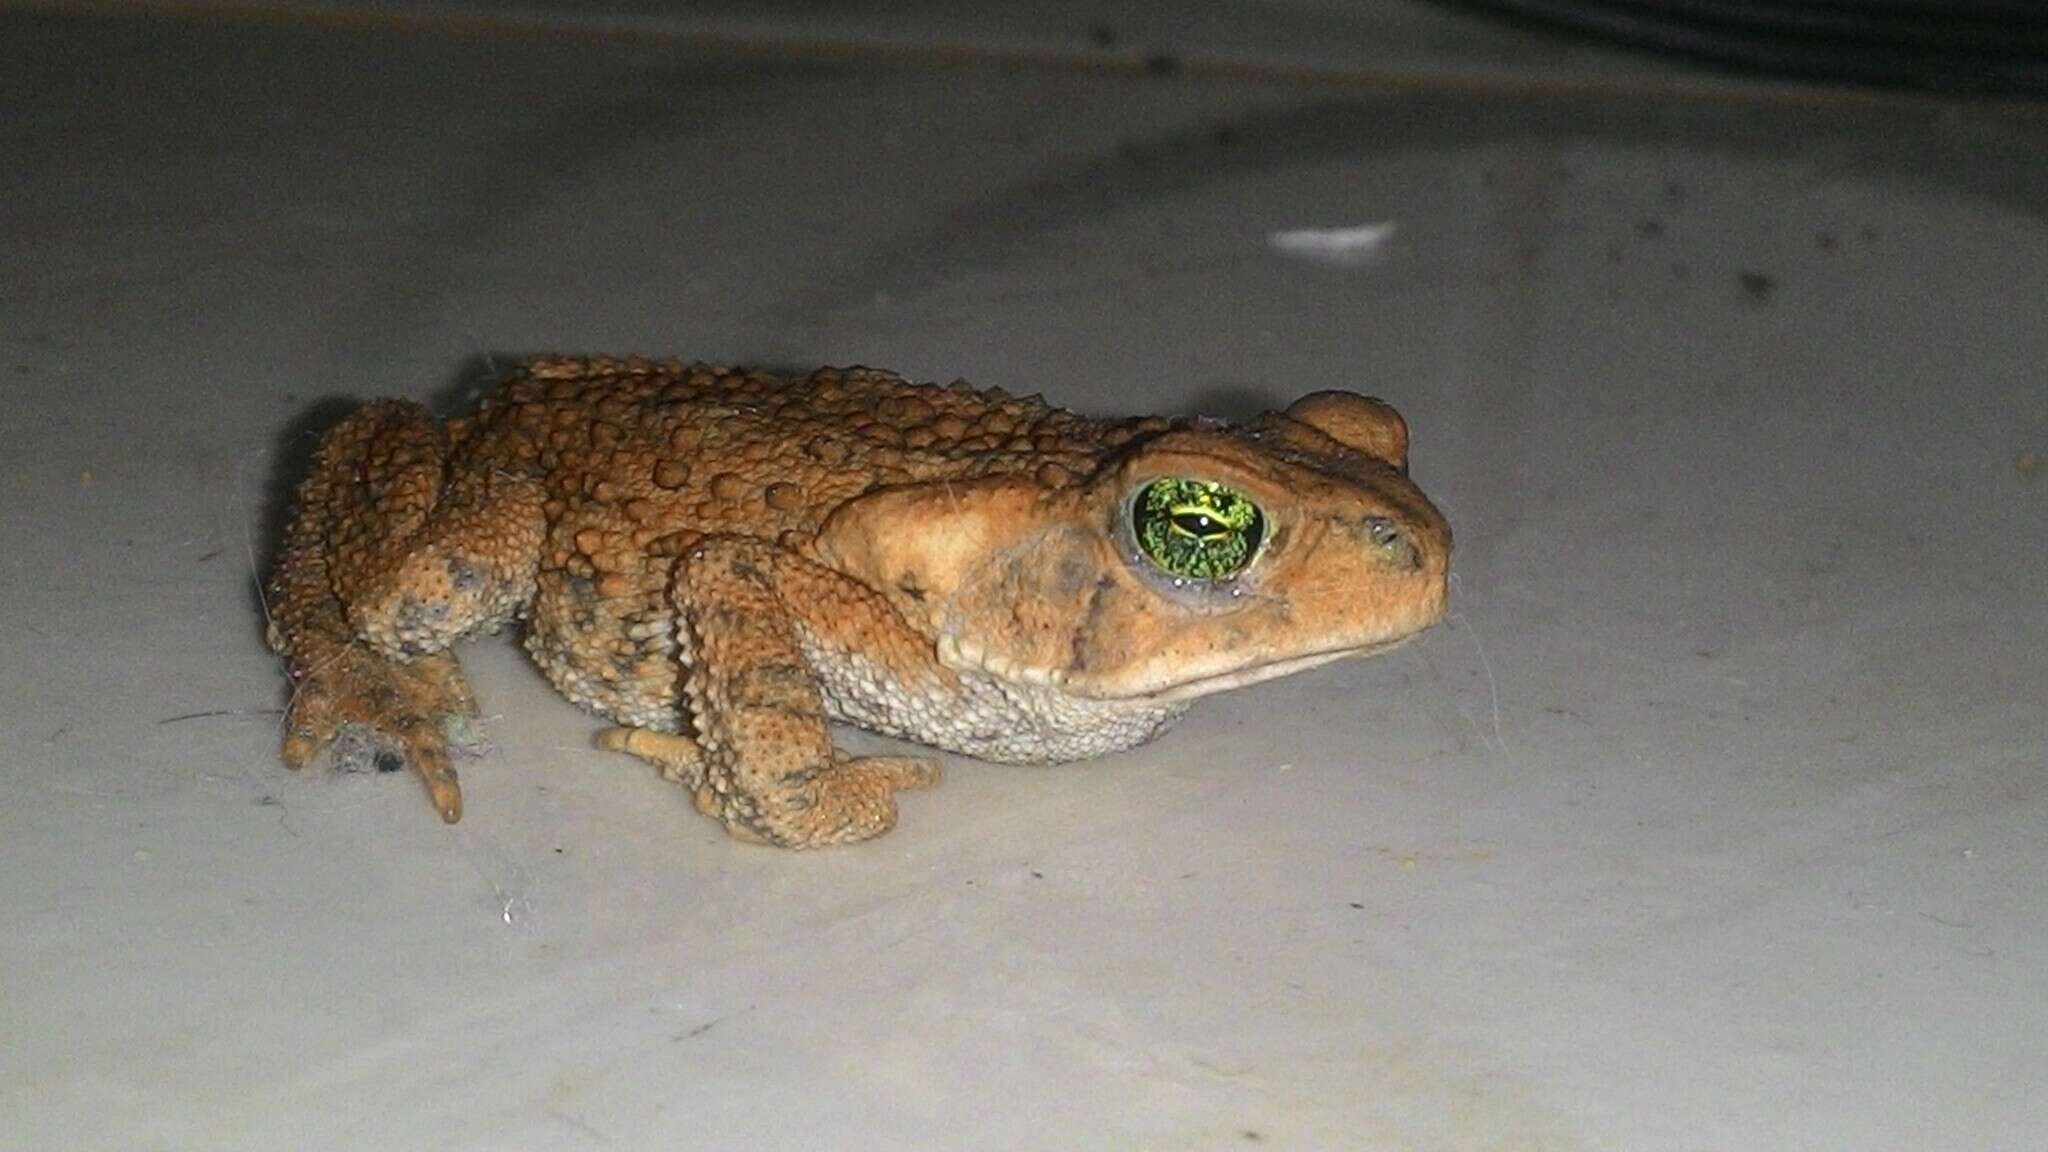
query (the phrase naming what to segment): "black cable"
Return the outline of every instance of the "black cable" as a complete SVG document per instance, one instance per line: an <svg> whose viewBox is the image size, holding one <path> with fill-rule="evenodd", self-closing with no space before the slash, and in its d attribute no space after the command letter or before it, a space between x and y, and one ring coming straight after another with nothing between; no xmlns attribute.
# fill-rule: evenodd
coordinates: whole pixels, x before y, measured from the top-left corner
<svg viewBox="0 0 2048 1152"><path fill-rule="evenodd" d="M1989 95L2048 96L2048 5L2035 0L1446 0L1451 4L1498 13L1527 22L1567 28L1617 42L1772 75Z"/></svg>

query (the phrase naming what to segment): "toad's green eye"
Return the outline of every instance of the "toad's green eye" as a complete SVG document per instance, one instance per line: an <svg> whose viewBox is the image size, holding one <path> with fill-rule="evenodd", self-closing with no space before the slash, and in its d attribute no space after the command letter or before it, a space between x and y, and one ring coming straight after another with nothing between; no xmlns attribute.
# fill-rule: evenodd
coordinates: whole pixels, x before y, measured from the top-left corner
<svg viewBox="0 0 2048 1152"><path fill-rule="evenodd" d="M1257 552L1265 532L1264 516L1258 506L1240 492L1219 483L1181 478L1164 478L1149 483L1136 494L1131 511L1133 532L1144 557L1168 576L1189 580L1225 582L1242 572Z"/></svg>

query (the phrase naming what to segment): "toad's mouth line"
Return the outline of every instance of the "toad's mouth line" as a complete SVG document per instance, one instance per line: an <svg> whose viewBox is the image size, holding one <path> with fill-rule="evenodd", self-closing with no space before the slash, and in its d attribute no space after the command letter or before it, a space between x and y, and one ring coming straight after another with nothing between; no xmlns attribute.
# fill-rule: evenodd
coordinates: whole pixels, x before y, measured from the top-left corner
<svg viewBox="0 0 2048 1152"><path fill-rule="evenodd" d="M1412 640L1419 632L1389 640L1326 650L1212 673L1147 691L1119 691L1085 674L1076 675L1065 669L1050 669L1024 665L986 651L979 642L943 633L936 642L940 663L951 670L979 672L1006 682L1056 690L1073 697L1119 703L1169 705L1298 673L1346 658L1378 655L1399 648Z"/></svg>

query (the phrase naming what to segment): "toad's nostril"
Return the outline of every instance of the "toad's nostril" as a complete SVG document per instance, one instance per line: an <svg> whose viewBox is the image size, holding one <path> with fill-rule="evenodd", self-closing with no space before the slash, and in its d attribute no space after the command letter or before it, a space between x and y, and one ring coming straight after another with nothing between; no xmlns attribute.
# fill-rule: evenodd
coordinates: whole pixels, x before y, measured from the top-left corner
<svg viewBox="0 0 2048 1152"><path fill-rule="evenodd" d="M1384 563L1399 569L1412 570L1422 568L1422 554L1414 540L1396 521L1386 517L1372 516L1364 518L1360 525L1361 532Z"/></svg>

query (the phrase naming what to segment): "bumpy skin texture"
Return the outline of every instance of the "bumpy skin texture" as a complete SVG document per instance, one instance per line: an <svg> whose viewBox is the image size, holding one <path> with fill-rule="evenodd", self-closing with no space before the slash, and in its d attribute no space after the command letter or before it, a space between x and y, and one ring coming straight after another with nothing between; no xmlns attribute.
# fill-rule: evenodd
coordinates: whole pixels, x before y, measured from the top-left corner
<svg viewBox="0 0 2048 1152"><path fill-rule="evenodd" d="M342 766L412 767L445 820L459 819L462 799L450 752L465 749L477 707L450 645L519 618L529 652L566 697L618 723L598 743L646 759L689 788L697 807L741 838L801 848L866 839L894 824L894 791L935 783L939 768L927 758L849 757L830 742L833 719L998 761L1047 762L1097 756L1151 739L1198 696L1400 643L1441 618L1450 546L1448 525L1406 475L1407 428L1388 405L1346 392L1319 392L1244 426L1147 418L1101 422L992 390L912 384L882 371L825 369L803 379L674 362L547 359L522 364L468 415L441 423L414 404L379 400L322 438L270 585L271 644L286 658L293 686L282 757L296 768L330 748ZM1136 493L1164 477L1226 485L1260 507L1262 532L1249 566L1227 579L1177 579L1148 558L1131 527Z"/></svg>

